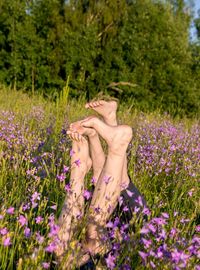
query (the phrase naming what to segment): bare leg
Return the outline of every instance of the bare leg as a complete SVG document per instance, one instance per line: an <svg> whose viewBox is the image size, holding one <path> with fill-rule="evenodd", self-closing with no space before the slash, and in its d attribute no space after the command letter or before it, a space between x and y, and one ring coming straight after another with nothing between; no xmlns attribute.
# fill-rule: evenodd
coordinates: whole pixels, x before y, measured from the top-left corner
<svg viewBox="0 0 200 270"><path fill-rule="evenodd" d="M83 215L84 209L84 199L83 195L84 185L84 179L85 175L91 167L91 160L89 156L89 151L87 139L76 133L71 134L72 142L72 149L74 153L71 158L71 165L70 186L71 188L68 195L66 197L64 203L58 222L60 229L58 235L60 242L55 253L58 257L62 255L67 250L69 242L73 234L73 231L78 221L78 216Z"/></svg>
<svg viewBox="0 0 200 270"><path fill-rule="evenodd" d="M97 112L98 114L102 116L106 124L110 125L111 126L118 126L116 114L117 108L117 102L115 101L108 101L100 100L95 102L90 102L86 104L85 108L90 108ZM130 181L127 170L127 157L125 156L122 174L122 178L121 187L122 190L126 188L128 185Z"/></svg>
<svg viewBox="0 0 200 270"><path fill-rule="evenodd" d="M78 132L79 134L88 136L89 145L91 160L92 158L93 177L96 181L94 181L94 185L95 184L98 179L103 168L105 161L105 155L103 150L101 144L98 134L95 129L82 127L81 124L82 121L78 121L76 122L71 124L70 126L70 130Z"/></svg>
<svg viewBox="0 0 200 270"><path fill-rule="evenodd" d="M87 242L84 248L89 250L91 253L95 253L99 251L100 240L101 234L101 229L104 228L107 220L112 213L117 203L117 199L119 198L121 190L120 184L121 184L122 173L122 169L124 164L124 159L126 155L126 150L129 143L132 137L132 129L128 126L124 125L114 127L107 125L103 122L97 118L93 117L82 121L82 126L87 127L93 128L104 138L108 145L108 154L106 162L95 188L90 207L89 219L89 223L87 229ZM100 212L95 210L100 207Z"/></svg>

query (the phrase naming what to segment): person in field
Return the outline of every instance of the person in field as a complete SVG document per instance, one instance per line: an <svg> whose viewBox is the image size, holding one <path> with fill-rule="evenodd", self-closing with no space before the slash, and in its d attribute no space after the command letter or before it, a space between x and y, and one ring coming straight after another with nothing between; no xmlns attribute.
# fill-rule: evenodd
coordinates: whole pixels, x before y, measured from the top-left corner
<svg viewBox="0 0 200 270"><path fill-rule="evenodd" d="M100 253L109 248L103 243L102 238L105 232L106 224L109 219L114 213L117 206L119 197L122 196L129 209L129 221L131 218L131 212L134 208L142 205L145 206L146 202L137 189L131 181L127 171L127 161L126 152L129 144L132 138L132 128L126 125L118 125L116 116L117 106L117 102L113 100L111 101L100 100L92 102L86 104L86 108L94 109L102 118L102 120L94 116L90 116L83 120L71 124L67 133L72 140L71 172L70 179L70 192L66 197L64 203L58 222L60 228L58 236L60 240L55 253L60 259L68 249L70 241L76 228L77 224L84 215L84 180L85 176L92 167L93 171L94 190L88 212L86 230L86 237L85 242L81 244L82 250L82 257L76 265L80 265L88 261L90 256ZM101 144L99 136L103 138L108 146L108 153L106 158ZM63 268L70 269L70 258ZM132 196L127 196L130 192Z"/></svg>

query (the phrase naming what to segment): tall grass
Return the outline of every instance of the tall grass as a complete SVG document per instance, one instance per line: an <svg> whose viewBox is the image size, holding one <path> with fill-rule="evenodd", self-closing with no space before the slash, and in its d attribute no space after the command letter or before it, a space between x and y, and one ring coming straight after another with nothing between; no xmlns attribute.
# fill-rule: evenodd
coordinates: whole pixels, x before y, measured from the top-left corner
<svg viewBox="0 0 200 270"><path fill-rule="evenodd" d="M40 96L29 96L20 91L16 92L6 88L0 87L0 223L0 269L5 270L18 269L55 269L59 268L53 256L54 242L56 235L56 220L59 215L66 192L66 186L70 178L70 172L65 169L69 165L71 144L66 135L66 129L70 122L80 119L92 113L84 108L84 97L77 100L68 100L69 89L67 85L55 103L44 99ZM104 269L198 269L199 248L200 242L198 235L200 230L199 223L199 211L200 141L200 126L198 120L178 119L173 119L168 115L162 115L157 112L145 114L126 105L120 105L118 113L120 123L125 123L132 126L134 135L129 151L129 173L133 181L147 200L148 208L141 210L148 216L146 221L134 214L128 228L124 229L124 223L117 226L123 240L120 244L117 238L112 239L113 250L105 260L97 263ZM86 180L89 189L91 173ZM116 229L114 225L111 231Z"/></svg>

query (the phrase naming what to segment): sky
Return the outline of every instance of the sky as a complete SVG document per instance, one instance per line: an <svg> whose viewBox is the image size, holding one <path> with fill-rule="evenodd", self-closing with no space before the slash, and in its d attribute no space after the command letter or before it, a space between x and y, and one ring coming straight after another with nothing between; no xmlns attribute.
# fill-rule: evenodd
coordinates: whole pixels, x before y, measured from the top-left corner
<svg viewBox="0 0 200 270"><path fill-rule="evenodd" d="M197 13L200 8L200 0L193 0L194 4L194 13L195 13L194 17L197 17L198 13ZM196 37L196 32L194 27L192 24L190 32L191 34L191 39L195 41Z"/></svg>

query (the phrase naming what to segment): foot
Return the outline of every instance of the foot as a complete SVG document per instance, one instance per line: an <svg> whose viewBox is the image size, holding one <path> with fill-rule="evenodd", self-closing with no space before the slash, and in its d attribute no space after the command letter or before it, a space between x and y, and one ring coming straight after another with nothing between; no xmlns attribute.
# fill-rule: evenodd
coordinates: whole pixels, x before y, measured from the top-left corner
<svg viewBox="0 0 200 270"><path fill-rule="evenodd" d="M81 122L81 126L88 128L94 128L101 137L105 140L108 145L109 148L116 151L116 153L120 153L125 150L126 150L130 141L132 137L132 128L126 125L112 126L106 124L96 117L89 117L91 118L87 118Z"/></svg>
<svg viewBox="0 0 200 270"><path fill-rule="evenodd" d="M80 134L81 135L85 135L89 137L95 136L98 133L92 128L87 128L82 126L81 123L83 121L78 121L76 122L75 122L71 124L70 123L70 127L69 131L72 132L76 132Z"/></svg>
<svg viewBox="0 0 200 270"><path fill-rule="evenodd" d="M105 122L110 125L115 126L117 125L116 115L117 107L117 103L116 101L112 101L98 100L100 101L90 102L85 105L85 108L90 108L97 112L99 114L103 117Z"/></svg>

